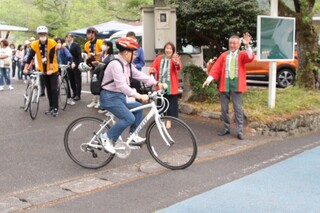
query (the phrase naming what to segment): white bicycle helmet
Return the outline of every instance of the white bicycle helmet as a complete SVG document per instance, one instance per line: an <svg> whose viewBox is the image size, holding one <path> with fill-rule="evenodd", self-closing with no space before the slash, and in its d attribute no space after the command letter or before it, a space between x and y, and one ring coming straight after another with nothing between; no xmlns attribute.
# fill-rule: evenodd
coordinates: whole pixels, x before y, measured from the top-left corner
<svg viewBox="0 0 320 213"><path fill-rule="evenodd" d="M87 72L91 70L92 68L85 63L87 62L81 62L78 67L78 69L82 72Z"/></svg>
<svg viewBox="0 0 320 213"><path fill-rule="evenodd" d="M48 33L48 30L46 26L38 26L36 30L36 32L37 34L42 33Z"/></svg>

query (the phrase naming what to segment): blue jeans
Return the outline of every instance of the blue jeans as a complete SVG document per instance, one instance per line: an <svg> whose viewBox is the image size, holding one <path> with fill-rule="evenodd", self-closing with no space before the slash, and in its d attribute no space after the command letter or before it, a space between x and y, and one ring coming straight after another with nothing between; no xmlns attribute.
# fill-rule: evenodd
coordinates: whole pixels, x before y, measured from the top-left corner
<svg viewBox="0 0 320 213"><path fill-rule="evenodd" d="M3 79L4 77L7 85L11 85L10 74L10 68L7 68L3 67L1 68L0 69L0 86L3 86L4 84Z"/></svg>
<svg viewBox="0 0 320 213"><path fill-rule="evenodd" d="M126 97L124 94L105 90L102 90L100 94L100 107L109 111L119 119L114 126L113 125L107 133L108 137L112 139L113 141L117 141L119 137L128 126L130 126L130 132L134 132L135 130L141 122L143 118L143 110L139 110L134 112L131 112L128 110L142 105L142 104L138 102L126 103Z"/></svg>

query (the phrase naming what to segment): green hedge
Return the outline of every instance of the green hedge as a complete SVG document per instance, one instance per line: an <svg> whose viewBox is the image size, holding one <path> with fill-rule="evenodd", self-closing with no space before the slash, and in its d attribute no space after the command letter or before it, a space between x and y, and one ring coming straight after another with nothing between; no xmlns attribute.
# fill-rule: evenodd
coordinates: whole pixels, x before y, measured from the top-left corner
<svg viewBox="0 0 320 213"><path fill-rule="evenodd" d="M190 64L183 67L182 71L185 76L186 73L189 77L190 85L192 92L192 96L190 100L191 101L206 101L210 103L217 102L219 97L219 93L216 84L212 82L209 86L204 89L202 89L202 85L206 79L207 77L207 73L201 67L191 64Z"/></svg>

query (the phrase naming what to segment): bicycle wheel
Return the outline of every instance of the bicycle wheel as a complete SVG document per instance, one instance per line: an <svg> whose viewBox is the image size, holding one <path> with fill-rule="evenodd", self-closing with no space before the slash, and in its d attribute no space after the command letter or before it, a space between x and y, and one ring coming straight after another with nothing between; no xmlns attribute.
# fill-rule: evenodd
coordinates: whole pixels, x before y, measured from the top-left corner
<svg viewBox="0 0 320 213"><path fill-rule="evenodd" d="M72 122L67 128L64 135L64 145L67 153L70 158L77 164L85 168L96 169L102 167L106 165L114 158L114 154L107 153L102 147L98 148L93 147L88 145L93 137L95 146L100 144L99 140L95 138L96 132L100 129L103 122L101 119L93 117L81 117ZM108 130L110 126L106 126L106 128L102 131L104 132Z"/></svg>
<svg viewBox="0 0 320 213"><path fill-rule="evenodd" d="M31 91L29 98L30 98L30 104L29 108L30 116L33 120L35 119L38 113L39 105L39 95L38 97L39 93L38 88L36 85Z"/></svg>
<svg viewBox="0 0 320 213"><path fill-rule="evenodd" d="M63 111L66 108L67 104L68 96L67 98L68 90L67 83L65 79L63 77L62 79L59 86L59 97L60 107Z"/></svg>
<svg viewBox="0 0 320 213"><path fill-rule="evenodd" d="M31 93L30 89L31 91L30 81L28 81L27 86L25 90L25 92L23 98L23 106L21 108L26 112L28 110L30 101L30 96L31 98L30 93L31 95L30 91Z"/></svg>
<svg viewBox="0 0 320 213"><path fill-rule="evenodd" d="M155 121L152 122L149 126L146 133L146 142L148 150L153 158L161 165L169 169L175 170L187 168L189 166L193 163L196 157L197 153L197 145L196 138L193 132L188 125L181 120L177 118L169 116L164 116L160 118L161 129L165 131L163 131L165 137L169 143L168 146L160 134ZM167 121L171 122L171 127L166 127Z"/></svg>

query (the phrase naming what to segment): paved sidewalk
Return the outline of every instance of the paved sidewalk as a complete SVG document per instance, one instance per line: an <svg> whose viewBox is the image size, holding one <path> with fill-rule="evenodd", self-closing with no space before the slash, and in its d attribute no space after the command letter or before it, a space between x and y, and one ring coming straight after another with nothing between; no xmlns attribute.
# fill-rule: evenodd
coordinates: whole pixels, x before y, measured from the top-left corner
<svg viewBox="0 0 320 213"><path fill-rule="evenodd" d="M251 213L260 212L258 213L281 212L319 212L320 206L320 147L318 147L281 162L240 179L221 186L204 193L181 202L157 212L162 213L185 213L190 212L194 213L199 212L203 213L210 212L225 213L242 212Z"/></svg>

